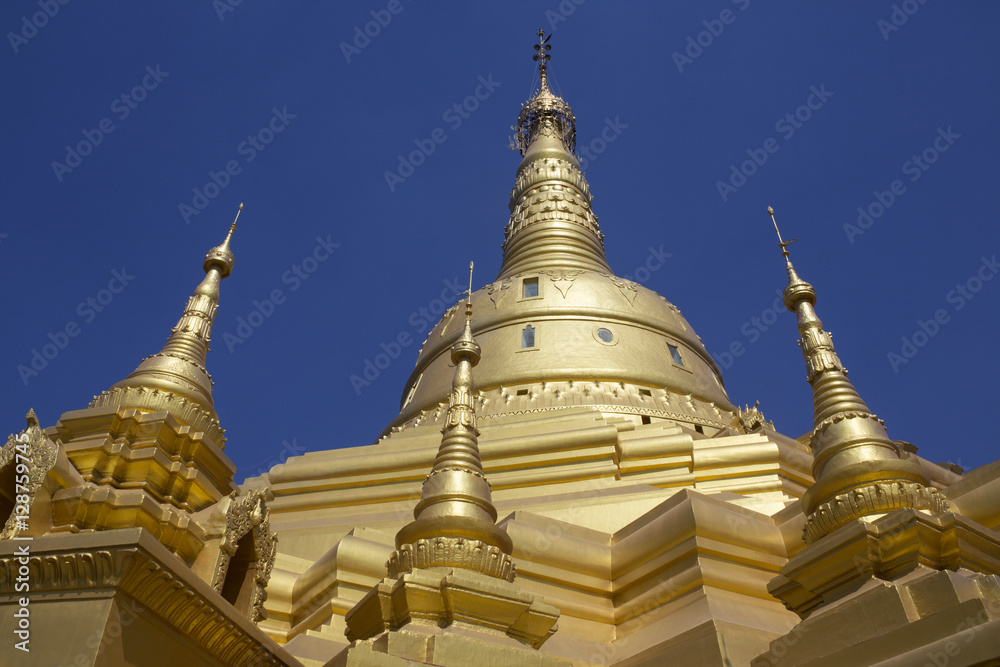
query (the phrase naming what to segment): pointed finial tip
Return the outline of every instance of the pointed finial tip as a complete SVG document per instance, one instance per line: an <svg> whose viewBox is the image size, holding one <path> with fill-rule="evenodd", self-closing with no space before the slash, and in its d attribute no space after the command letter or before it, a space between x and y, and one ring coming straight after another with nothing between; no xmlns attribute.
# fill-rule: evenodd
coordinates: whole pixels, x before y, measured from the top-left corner
<svg viewBox="0 0 1000 667"><path fill-rule="evenodd" d="M241 211L243 210L244 206L245 205L241 202L239 205L238 210Z"/></svg>
<svg viewBox="0 0 1000 667"><path fill-rule="evenodd" d="M799 239L793 239L786 242L782 237L774 216L774 209L768 205L767 212L771 218L777 235L779 240L779 246L782 252L782 256L786 259L786 263L790 263L788 246L797 241Z"/></svg>

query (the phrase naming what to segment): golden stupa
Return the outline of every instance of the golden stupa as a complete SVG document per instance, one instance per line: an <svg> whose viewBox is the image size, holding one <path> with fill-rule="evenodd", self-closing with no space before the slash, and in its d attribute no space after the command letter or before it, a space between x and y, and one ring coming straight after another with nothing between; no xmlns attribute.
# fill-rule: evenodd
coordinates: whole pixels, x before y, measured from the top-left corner
<svg viewBox="0 0 1000 667"><path fill-rule="evenodd" d="M612 273L586 179L575 156L574 112L547 84L548 42L540 31L536 51L541 85L517 117L515 144L523 157L516 171L499 275L483 288L470 291L431 329L403 391L400 412L373 445L305 453L237 486L213 400L206 356L222 280L232 273L235 220L224 242L205 256L205 274L163 349L90 403L43 429L31 411L26 429L9 438L0 455L4 526L0 548L4 665L446 666L663 665L707 666L772 665L1000 665L1000 460L968 473L923 460L912 446L892 439L852 384L815 309L816 291L796 273L779 233L788 279L783 302L795 315L815 407L815 430L797 440L777 432L756 407L740 409L729 401L717 366L688 322L665 297Z"/></svg>

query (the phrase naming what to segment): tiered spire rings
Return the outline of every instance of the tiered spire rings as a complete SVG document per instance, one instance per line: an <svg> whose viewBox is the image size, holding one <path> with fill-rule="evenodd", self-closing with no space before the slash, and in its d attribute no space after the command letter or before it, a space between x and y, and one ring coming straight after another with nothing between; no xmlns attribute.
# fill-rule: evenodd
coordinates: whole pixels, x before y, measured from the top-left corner
<svg viewBox="0 0 1000 667"><path fill-rule="evenodd" d="M786 307L797 316L800 345L806 362L808 382L812 385L814 396L814 430L812 437L814 483L803 496L803 505L807 518L804 537L807 543L811 543L854 519L879 515L903 507L939 512L947 509L946 501L932 488L919 463L888 437L883 422L873 414L847 378L847 372L837 355L830 334L826 332L814 309L816 293L813 287L798 276L790 260L787 248L793 241L784 241L774 220L773 209L769 207L768 212L774 223L788 276L788 284L782 296Z"/></svg>

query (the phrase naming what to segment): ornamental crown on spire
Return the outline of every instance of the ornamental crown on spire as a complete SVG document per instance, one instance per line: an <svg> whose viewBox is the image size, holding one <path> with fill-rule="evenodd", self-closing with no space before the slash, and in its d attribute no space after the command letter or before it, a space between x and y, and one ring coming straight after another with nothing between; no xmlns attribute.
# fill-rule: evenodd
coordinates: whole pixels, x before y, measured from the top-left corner
<svg viewBox="0 0 1000 667"><path fill-rule="evenodd" d="M510 148L517 149L523 155L538 136L551 136L561 141L567 152L574 153L576 139L575 118L569 105L549 89L547 75L547 63L550 58L551 45L547 43L552 36L545 37L541 28L538 32L539 43L534 45L535 52L533 59L539 63L540 84L538 90L532 98L523 104L515 128L516 133Z"/></svg>

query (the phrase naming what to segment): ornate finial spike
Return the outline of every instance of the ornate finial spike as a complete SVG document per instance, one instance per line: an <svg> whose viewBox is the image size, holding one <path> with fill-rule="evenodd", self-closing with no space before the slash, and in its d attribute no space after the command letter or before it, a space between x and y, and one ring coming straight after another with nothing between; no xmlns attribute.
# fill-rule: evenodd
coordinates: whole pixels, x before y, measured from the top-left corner
<svg viewBox="0 0 1000 667"><path fill-rule="evenodd" d="M472 286L472 279L474 267L474 262L470 261L469 270L470 275L469 280L469 289L467 293L468 297L468 302L471 302Z"/></svg>
<svg viewBox="0 0 1000 667"><path fill-rule="evenodd" d="M551 45L547 43L551 36L545 37L542 29L538 30L539 43L533 46L536 52L532 59L539 62L539 70L542 88L547 88L547 62L551 57L548 52L551 50Z"/></svg>
<svg viewBox="0 0 1000 667"><path fill-rule="evenodd" d="M782 238L774 216L774 211L772 207L768 206L767 211L772 220L776 232L779 240L779 246L782 252L782 255L788 262L789 254L787 247L799 239L793 239L786 242Z"/></svg>
<svg viewBox="0 0 1000 667"><path fill-rule="evenodd" d="M244 204L241 202L239 205L237 213L232 224L223 245L228 245L231 238L236 229L237 222L241 211L243 210Z"/></svg>

